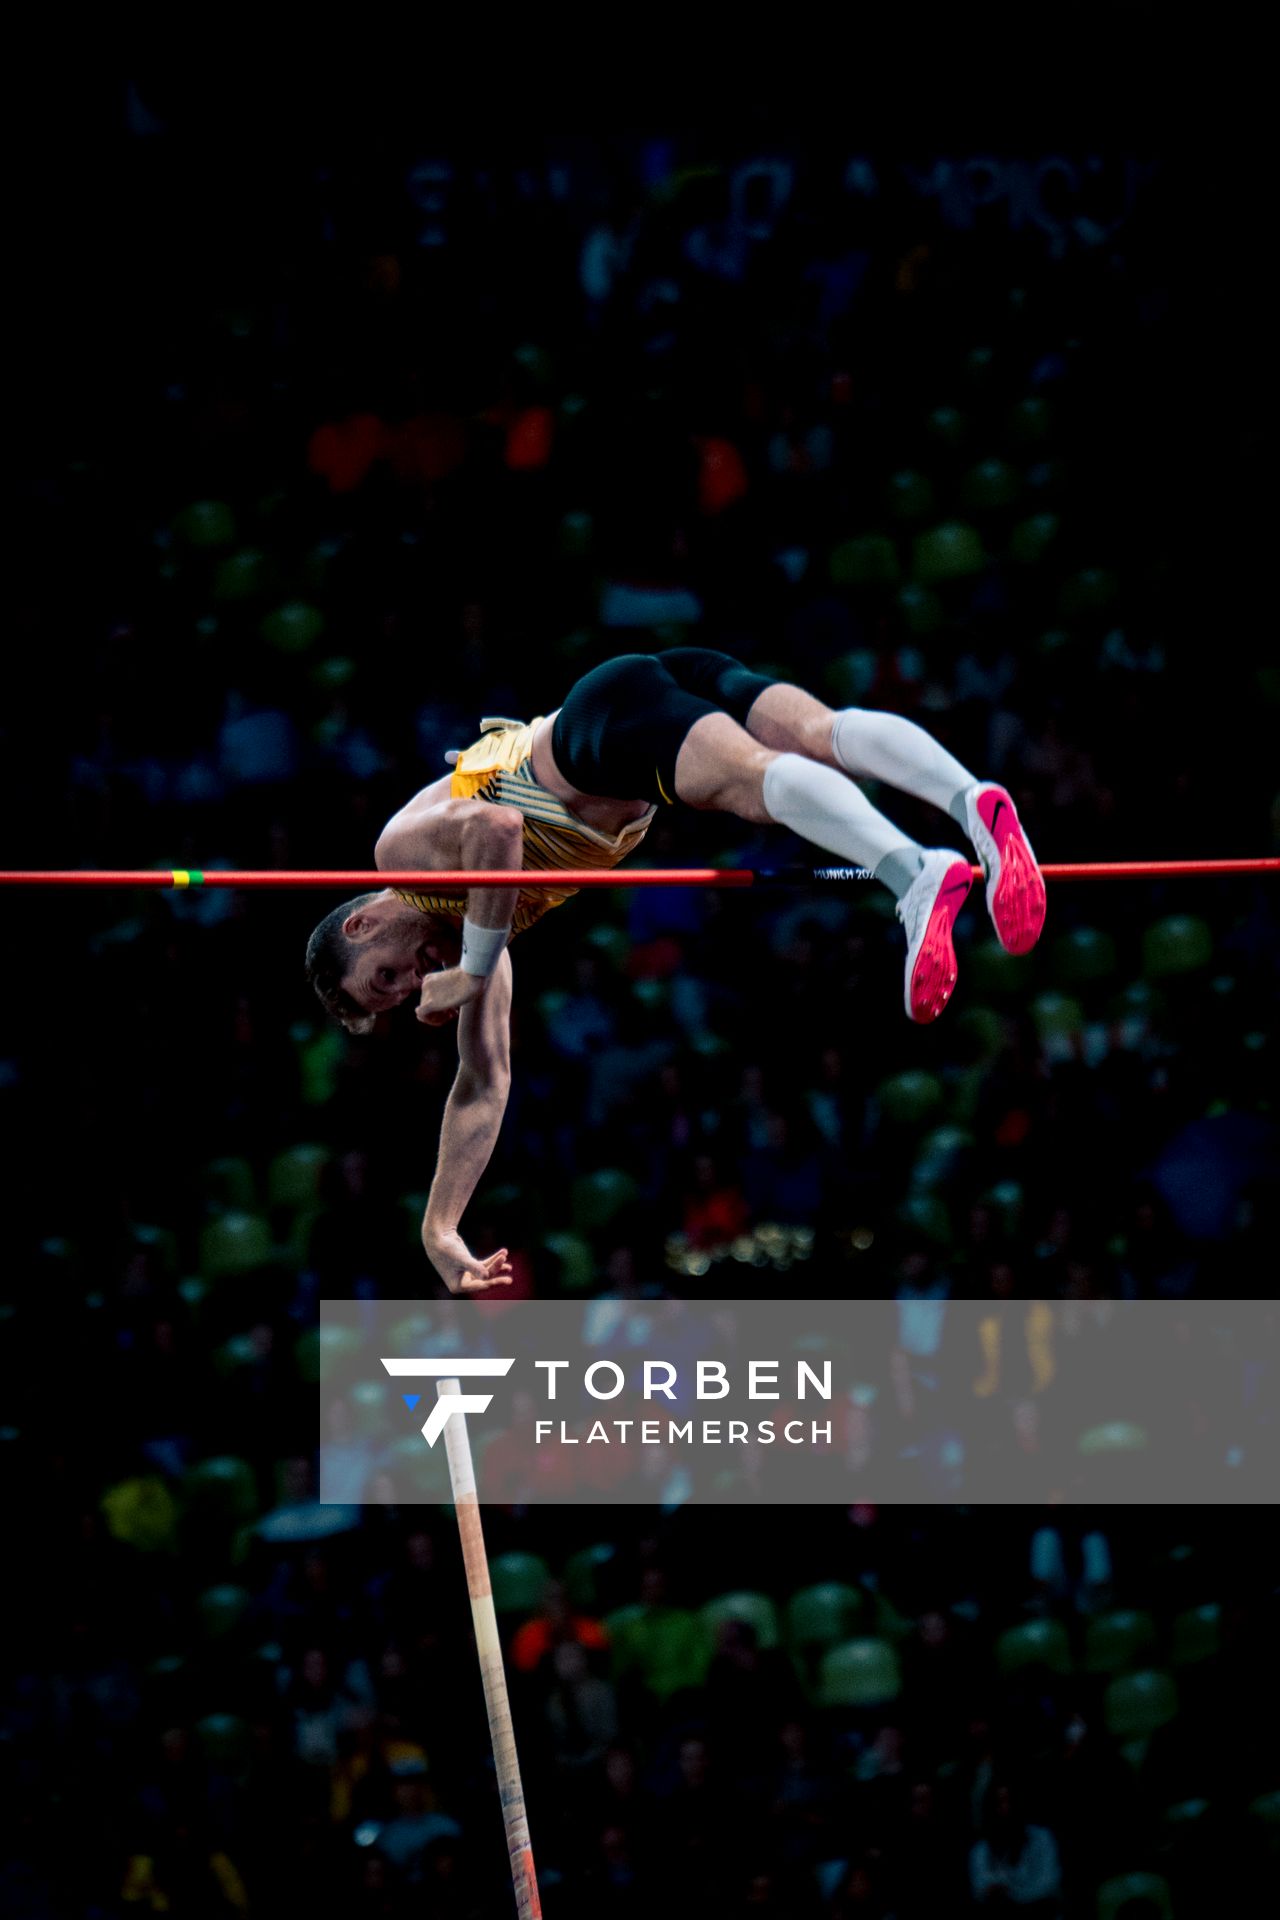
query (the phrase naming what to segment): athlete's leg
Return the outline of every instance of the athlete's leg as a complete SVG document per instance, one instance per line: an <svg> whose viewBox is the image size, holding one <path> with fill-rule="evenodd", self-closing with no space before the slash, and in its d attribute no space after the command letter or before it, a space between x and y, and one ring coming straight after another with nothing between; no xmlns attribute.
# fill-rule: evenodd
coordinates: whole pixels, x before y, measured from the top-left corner
<svg viewBox="0 0 1280 1920"><path fill-rule="evenodd" d="M775 749L799 751L854 778L877 780L946 810L973 843L987 879L987 906L1000 941L1010 952L1026 953L1038 938L1045 916L1045 890L1033 853L1006 789L980 780L917 724L894 713L854 708L835 712L798 687L777 683L760 692L746 718L752 736Z"/></svg>
<svg viewBox="0 0 1280 1920"><path fill-rule="evenodd" d="M831 768L798 753L776 750L760 742L726 713L714 712L698 718L685 737L675 762L676 796L689 807L729 812L754 823L781 821L823 849L859 864L873 866L889 850L914 846L909 836L875 809L860 790ZM801 825L787 815L802 817Z"/></svg>
<svg viewBox="0 0 1280 1920"><path fill-rule="evenodd" d="M972 882L968 863L946 849L923 850L872 805L861 790L834 768L800 753L767 747L725 713L710 713L697 720L682 743L675 764L676 797L691 807L727 811L756 824L773 821L788 827L813 844L852 863L868 867L894 892L908 937L905 1000L908 1015L919 1022L935 1019L949 999L957 974L951 928Z"/></svg>
<svg viewBox="0 0 1280 1920"><path fill-rule="evenodd" d="M843 717L797 685L779 682L770 684L757 695L744 718L748 733L763 745L777 752L798 754L846 775L853 772L838 755L834 743L836 722ZM873 860L864 858L862 862L876 869L876 874L900 899L920 870L924 851L898 830L882 868ZM934 745L921 730L915 729L926 746ZM917 790L903 782L896 782L905 791ZM877 811L867 802L868 811L873 814Z"/></svg>
<svg viewBox="0 0 1280 1920"><path fill-rule="evenodd" d="M801 688L778 682L759 694L746 721L753 736L771 747L802 752L855 778L881 781L950 812L962 829L966 823L954 803L970 788L979 784L977 778L920 726L894 713L861 709L833 710Z"/></svg>

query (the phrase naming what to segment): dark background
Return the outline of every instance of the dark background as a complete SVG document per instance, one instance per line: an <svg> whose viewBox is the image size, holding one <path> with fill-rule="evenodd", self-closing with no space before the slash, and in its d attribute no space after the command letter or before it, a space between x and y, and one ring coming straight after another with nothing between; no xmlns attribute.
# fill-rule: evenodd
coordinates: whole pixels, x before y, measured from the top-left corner
<svg viewBox="0 0 1280 1920"><path fill-rule="evenodd" d="M1224 128L1211 73L1185 116L1163 112L1140 35L1093 66L1100 115L1034 111L1057 47L1023 65L1015 111L969 126L811 95L787 115L724 108L602 116L512 95L486 114L404 77L381 88L114 59L14 104L23 157L11 252L19 330L11 367L13 683L3 722L5 865L366 866L383 819L493 712L546 712L596 659L686 641L726 647L833 700L898 708L1014 790L1042 859L1240 855L1274 851L1276 671L1267 658L1267 182L1247 108ZM31 1555L5 1760L16 1912L258 1912L340 1894L351 1913L503 1913L502 1852L450 1517L390 1510L325 1541L313 1499L315 1300L433 1289L415 1237L452 1045L406 1020L364 1042L328 1031L300 981L306 932L328 897L9 895L2 1078L11 1185L4 1448ZM517 945L513 1107L467 1227L475 1246L511 1245L521 1293L776 1290L991 1299L1006 1336L995 1411L1010 1447L1026 1429L1020 1301L1255 1294L1274 1243L1274 892L1263 881L1054 889L1043 948L1012 968L992 952L974 899L954 1008L924 1032L901 1018L899 933L884 904L635 893L577 901ZM586 1678L517 1668L517 1708L549 1913L630 1913L660 1897L725 1912L898 1914L963 1910L990 1778L1011 1775L1056 1846L1068 1913L1093 1914L1104 1880L1149 1870L1184 1914L1263 1857L1276 1782L1250 1704L1274 1672L1273 1570L1200 1509L1112 1524L867 1506L823 1516L630 1521L494 1511L490 1544L571 1576L580 1617L616 1616ZM1248 1420L1265 1354L1187 1389L1184 1438L1204 1488L1268 1441ZM799 1645L789 1598L818 1580L846 1584L828 1633L884 1648L876 1697L841 1707ZM684 816L654 828L646 864L760 859L787 839ZM781 1609L782 1652L695 1624L704 1602L741 1587ZM929 1377L895 1321L869 1444L901 1450L892 1369ZM1005 1628L1057 1622L1068 1652L1015 1672ZM931 528L967 527L965 571L928 579ZM514 1562L509 1629L539 1614L543 1570ZM939 823L892 796L889 809L929 840Z"/></svg>

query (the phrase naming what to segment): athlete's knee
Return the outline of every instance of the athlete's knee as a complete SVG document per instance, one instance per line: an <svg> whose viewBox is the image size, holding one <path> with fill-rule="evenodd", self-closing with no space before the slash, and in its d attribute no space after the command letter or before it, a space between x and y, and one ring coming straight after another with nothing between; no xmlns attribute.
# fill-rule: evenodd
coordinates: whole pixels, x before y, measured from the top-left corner
<svg viewBox="0 0 1280 1920"><path fill-rule="evenodd" d="M760 748L750 761L742 766L733 779L726 783L715 805L750 823L767 825L772 818L764 799L765 784L769 769L781 756L772 750Z"/></svg>
<svg viewBox="0 0 1280 1920"><path fill-rule="evenodd" d="M764 781L768 766L777 755L762 750L760 759L748 765L699 779L677 782L677 796L684 804L696 810L723 811L752 822L765 823L771 818L763 802Z"/></svg>
<svg viewBox="0 0 1280 1920"><path fill-rule="evenodd" d="M752 736L766 746L780 752L793 751L827 764L833 764L832 731L836 716L832 709L802 688L789 683L777 682L766 688L755 701L747 717L747 727Z"/></svg>

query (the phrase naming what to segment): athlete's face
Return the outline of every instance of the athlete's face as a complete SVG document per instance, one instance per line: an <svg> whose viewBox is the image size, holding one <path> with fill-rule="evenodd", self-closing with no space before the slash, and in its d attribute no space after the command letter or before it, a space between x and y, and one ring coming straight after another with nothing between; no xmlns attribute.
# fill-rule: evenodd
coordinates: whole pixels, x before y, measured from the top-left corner
<svg viewBox="0 0 1280 1920"><path fill-rule="evenodd" d="M400 922L363 940L356 937L357 956L342 986L366 1012L377 1015L390 1012L409 1000L416 1000L427 975L455 963L458 956L458 940L452 929L417 915L413 921Z"/></svg>

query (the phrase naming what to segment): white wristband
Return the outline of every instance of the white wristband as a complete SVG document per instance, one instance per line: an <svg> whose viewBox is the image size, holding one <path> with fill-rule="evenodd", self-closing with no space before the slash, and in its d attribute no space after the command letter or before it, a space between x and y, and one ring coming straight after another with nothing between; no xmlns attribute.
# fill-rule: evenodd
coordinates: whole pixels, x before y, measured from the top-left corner
<svg viewBox="0 0 1280 1920"><path fill-rule="evenodd" d="M470 974L488 978L493 973L509 939L511 927L494 928L480 927L464 916L462 931L461 969Z"/></svg>

